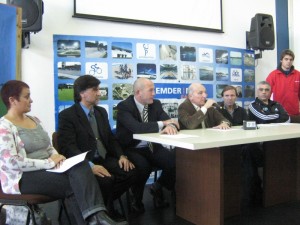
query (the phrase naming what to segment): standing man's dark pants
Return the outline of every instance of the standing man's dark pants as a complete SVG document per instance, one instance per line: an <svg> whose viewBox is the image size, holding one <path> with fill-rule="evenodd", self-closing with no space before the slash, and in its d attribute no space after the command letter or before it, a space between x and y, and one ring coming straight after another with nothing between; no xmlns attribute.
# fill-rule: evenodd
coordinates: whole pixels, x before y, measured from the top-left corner
<svg viewBox="0 0 300 225"><path fill-rule="evenodd" d="M148 147L142 148L133 148L127 149L126 154L130 160L133 162L137 170L137 180L135 184L132 188L132 190L138 204L142 204L143 194L145 185L153 168L156 167L162 170L161 176L158 178L157 182L169 190L173 190L175 185L176 174L175 165L176 164L175 159L175 151L167 149L162 146L157 144L153 144L154 149L152 153Z"/></svg>
<svg viewBox="0 0 300 225"><path fill-rule="evenodd" d="M264 161L263 152L259 143L250 144L242 145L242 166L243 188L243 200L242 205L248 207L260 205L262 202L262 181L258 173L258 168L264 166Z"/></svg>

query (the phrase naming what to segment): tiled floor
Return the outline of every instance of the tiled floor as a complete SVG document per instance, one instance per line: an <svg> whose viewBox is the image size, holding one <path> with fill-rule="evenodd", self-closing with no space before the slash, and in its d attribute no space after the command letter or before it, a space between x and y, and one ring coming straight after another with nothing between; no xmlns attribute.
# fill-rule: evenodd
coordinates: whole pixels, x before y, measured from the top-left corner
<svg viewBox="0 0 300 225"><path fill-rule="evenodd" d="M226 219L224 225L300 225L300 201L296 202L278 205L272 207L266 208L257 208L241 215ZM173 206L165 209L156 210L153 206L151 197L147 190L145 190L145 204L146 212L139 217L134 219L130 219L130 225L192 225L192 224L180 218L175 215L175 211ZM42 206L46 212L48 217L50 217L52 221L52 225L59 225L57 220L59 207L58 202L54 202ZM64 217L63 218L61 225L68 225L68 224ZM169 197L167 191L165 196ZM72 220L72 225L76 225L75 224ZM208 224L202 224L205 225L210 225Z"/></svg>

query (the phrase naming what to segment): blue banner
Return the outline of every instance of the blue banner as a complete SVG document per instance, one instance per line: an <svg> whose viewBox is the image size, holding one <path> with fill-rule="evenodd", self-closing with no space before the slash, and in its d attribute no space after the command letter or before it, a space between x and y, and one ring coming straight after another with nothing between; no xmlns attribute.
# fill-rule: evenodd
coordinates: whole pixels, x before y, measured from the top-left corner
<svg viewBox="0 0 300 225"><path fill-rule="evenodd" d="M110 37L63 35L54 35L54 57L55 103L56 123L59 112L73 104L73 82L78 77L87 74L94 76L100 80L101 100L99 104L107 110L111 126L114 127L116 122L116 107L118 103L133 94L133 82L140 77L150 78L155 84L155 97L162 102L164 110L173 118L178 117L177 108L186 96L188 87L191 83L198 82L205 86L209 98L222 101L221 92L225 86L232 85L236 87L238 92L238 103L245 108L255 97L255 63L254 52L250 50L192 43L173 42L164 40L156 40Z"/></svg>

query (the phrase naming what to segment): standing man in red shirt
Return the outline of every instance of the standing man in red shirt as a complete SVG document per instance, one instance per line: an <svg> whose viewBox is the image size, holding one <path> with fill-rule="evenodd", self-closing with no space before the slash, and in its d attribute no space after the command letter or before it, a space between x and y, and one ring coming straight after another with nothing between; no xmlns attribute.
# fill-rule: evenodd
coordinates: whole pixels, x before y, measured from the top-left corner
<svg viewBox="0 0 300 225"><path fill-rule="evenodd" d="M281 54L280 63L276 70L272 71L268 76L266 80L271 86L271 91L273 95L273 100L279 102L283 106L290 116L300 116L300 72L294 68L293 63L295 56L292 50L286 49Z"/></svg>

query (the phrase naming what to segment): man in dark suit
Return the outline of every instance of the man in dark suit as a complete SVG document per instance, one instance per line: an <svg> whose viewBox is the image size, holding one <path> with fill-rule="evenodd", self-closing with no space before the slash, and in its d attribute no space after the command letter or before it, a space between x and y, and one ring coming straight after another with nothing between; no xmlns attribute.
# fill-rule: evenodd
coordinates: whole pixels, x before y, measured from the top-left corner
<svg viewBox="0 0 300 225"><path fill-rule="evenodd" d="M206 88L202 84L198 83L192 83L188 89L188 96L186 100L181 104L178 109L178 118L181 129L189 129L210 128L212 127L220 129L229 129L231 124L219 111L214 108L217 106L216 102L212 99L207 99Z"/></svg>
<svg viewBox="0 0 300 225"><path fill-rule="evenodd" d="M112 217L116 217L112 201L120 196L135 182L136 172L132 163L128 160L118 142L112 133L108 119L108 115L105 109L97 105L100 98L100 88L99 90L100 81L94 77L87 74L76 79L74 83L74 98L75 104L59 113L59 122L58 143L60 151L67 157L71 157L79 154L83 152L90 151L87 155L91 168L99 183L107 209Z"/></svg>
<svg viewBox="0 0 300 225"><path fill-rule="evenodd" d="M179 127L178 123L170 118L164 110L163 110L161 102L158 100L154 99L155 91L153 82L151 80L144 78L140 78L135 81L133 88L134 90L134 95L129 96L128 98L117 105L118 114L117 115L117 137L129 158L135 165L138 171L138 179L137 184L131 188L135 197L132 208L138 213L144 213L144 206L142 202L144 187L153 167L157 167L163 170L162 171L161 175L155 183L151 185L150 192L154 197L155 206L160 207L166 207L167 203L163 200L162 193L162 187L172 190L174 189L175 181L175 153L159 144L151 143L133 139L133 134L146 133L152 133L159 132L169 134L177 134ZM143 112L148 107L147 117L146 119Z"/></svg>

